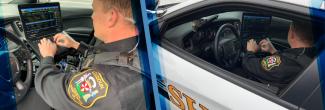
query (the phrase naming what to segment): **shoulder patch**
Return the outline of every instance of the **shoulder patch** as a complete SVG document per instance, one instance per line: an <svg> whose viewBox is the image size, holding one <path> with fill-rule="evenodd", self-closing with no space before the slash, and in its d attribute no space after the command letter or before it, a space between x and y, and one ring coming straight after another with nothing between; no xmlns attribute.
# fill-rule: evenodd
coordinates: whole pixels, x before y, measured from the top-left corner
<svg viewBox="0 0 325 110"><path fill-rule="evenodd" d="M270 71L272 68L277 67L281 64L281 60L280 56L276 55L272 55L274 56L268 56L262 59L261 64L263 68L267 71Z"/></svg>
<svg viewBox="0 0 325 110"><path fill-rule="evenodd" d="M106 97L109 87L109 86L105 80L103 78L101 73L95 70L91 69L88 69L84 71L73 75L69 82L67 92L70 99L71 99L77 104L83 107L84 108L89 108L93 106L97 100Z"/></svg>

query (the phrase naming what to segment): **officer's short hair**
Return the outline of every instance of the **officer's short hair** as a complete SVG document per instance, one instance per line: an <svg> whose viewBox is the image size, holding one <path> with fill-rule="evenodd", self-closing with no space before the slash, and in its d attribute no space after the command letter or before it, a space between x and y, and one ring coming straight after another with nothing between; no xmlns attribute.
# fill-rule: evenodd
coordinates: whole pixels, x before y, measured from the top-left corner
<svg viewBox="0 0 325 110"><path fill-rule="evenodd" d="M114 7L123 15L127 18L133 18L132 13L131 0L98 0L103 3L104 7L103 6L104 10L104 11L108 11L109 10L113 7Z"/></svg>
<svg viewBox="0 0 325 110"><path fill-rule="evenodd" d="M303 22L299 22L295 21L291 24L291 28L292 30L297 36L300 41L310 45L313 45L314 36L313 35L312 27L311 23Z"/></svg>

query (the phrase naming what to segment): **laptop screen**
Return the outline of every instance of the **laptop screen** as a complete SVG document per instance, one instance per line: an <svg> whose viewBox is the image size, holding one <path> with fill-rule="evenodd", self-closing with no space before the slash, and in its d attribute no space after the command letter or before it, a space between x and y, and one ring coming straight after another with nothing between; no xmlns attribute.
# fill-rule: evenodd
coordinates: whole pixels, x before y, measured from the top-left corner
<svg viewBox="0 0 325 110"><path fill-rule="evenodd" d="M42 38L47 37L45 38L51 37L58 33L62 31L62 27L61 14L59 3L44 3L40 4L23 4L18 6L20 15L25 35L27 40L38 40Z"/></svg>
<svg viewBox="0 0 325 110"><path fill-rule="evenodd" d="M257 14L251 13L244 13L242 19L242 23L241 34L243 38L253 37L257 37L260 38L265 37L268 32L271 22L272 17L268 15Z"/></svg>

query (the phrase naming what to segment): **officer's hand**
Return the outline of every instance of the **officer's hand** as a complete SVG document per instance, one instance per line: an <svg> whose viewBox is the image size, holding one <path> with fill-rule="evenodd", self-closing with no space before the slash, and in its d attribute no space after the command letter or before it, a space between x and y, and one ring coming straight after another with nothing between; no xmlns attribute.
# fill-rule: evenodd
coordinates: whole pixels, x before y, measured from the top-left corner
<svg viewBox="0 0 325 110"><path fill-rule="evenodd" d="M259 44L259 45L261 49L261 51L266 52L268 52L272 54L276 53L276 51L277 51L269 40L264 39L260 41Z"/></svg>
<svg viewBox="0 0 325 110"><path fill-rule="evenodd" d="M67 36L61 33L57 33L59 34L56 34L53 38L56 44L63 47L70 48L78 49L79 47L79 45L80 43L76 41L72 38L69 36Z"/></svg>
<svg viewBox="0 0 325 110"><path fill-rule="evenodd" d="M45 58L43 57L47 57L49 56L54 57L55 54L57 50L57 45L48 39L44 38L40 40L40 43L38 43L39 50L42 57Z"/></svg>
<svg viewBox="0 0 325 110"><path fill-rule="evenodd" d="M247 43L247 51L251 52L256 53L258 49L258 46L255 40L254 39L250 39Z"/></svg>

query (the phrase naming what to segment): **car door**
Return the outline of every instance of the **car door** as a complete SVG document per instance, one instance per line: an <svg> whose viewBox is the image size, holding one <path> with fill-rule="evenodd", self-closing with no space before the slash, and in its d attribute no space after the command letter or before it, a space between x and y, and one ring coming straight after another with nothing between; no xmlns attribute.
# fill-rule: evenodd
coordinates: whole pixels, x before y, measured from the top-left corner
<svg viewBox="0 0 325 110"><path fill-rule="evenodd" d="M160 18L159 17L158 23L153 23L150 25L153 38L153 53L155 64L159 69L156 70L157 77L159 88L160 100L162 108L173 109L186 109L190 110L199 109L205 110L210 109L212 110L219 109L262 110L269 109L273 110L292 109L299 109L300 104L294 104L282 99L275 94L271 93L256 86L248 80L239 77L224 69L214 65L205 60L199 58L194 55L190 54L173 42L181 42L175 39L171 40L166 37L181 36L187 34L187 28L192 28L193 24L187 23L182 24L182 21L198 19L202 14L207 15L227 10L243 10L247 11L254 10L262 10L265 12L269 13L284 12L276 14L280 16L285 16L291 12L307 13L308 9L295 5L272 1L252 1L248 0L244 1L221 1L206 0L208 1L197 2L191 1L178 5L167 10L167 14ZM166 36L166 32L171 28L179 25L185 25L184 28L175 29L173 33ZM282 7L289 7L296 10L287 10ZM156 27L160 27L158 32L154 32ZM307 16L302 14L296 16ZM312 91L308 91L310 94Z"/></svg>

